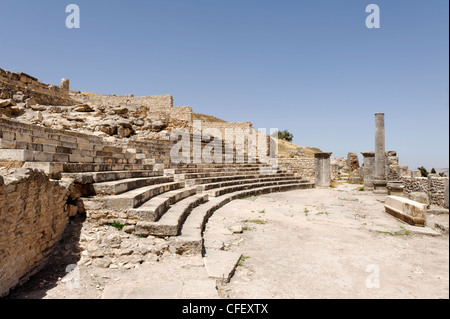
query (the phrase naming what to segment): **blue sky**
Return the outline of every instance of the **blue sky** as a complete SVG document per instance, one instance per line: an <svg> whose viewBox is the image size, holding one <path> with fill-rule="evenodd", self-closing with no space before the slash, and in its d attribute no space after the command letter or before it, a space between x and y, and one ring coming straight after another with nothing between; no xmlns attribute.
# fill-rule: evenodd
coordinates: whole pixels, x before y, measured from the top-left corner
<svg viewBox="0 0 450 319"><path fill-rule="evenodd" d="M251 121L256 128L272 128L287 129L294 134L294 142L300 145L318 147L337 156L345 156L349 153L374 150L374 113L386 113L386 149L397 151L402 165L443 168L449 166L449 42L448 0L341 0L276 1L272 0L177 0L122 1L50 0L42 1L0 0L0 35L2 42L0 53L0 67L11 71L29 73L45 83L58 84L62 76L71 79L71 89L106 94L133 94L137 96L173 94L175 106L190 105L195 112L209 114L230 121ZM65 7L71 3L79 5L81 12L81 29L67 29ZM380 7L381 29L366 29L366 5L374 3Z"/></svg>

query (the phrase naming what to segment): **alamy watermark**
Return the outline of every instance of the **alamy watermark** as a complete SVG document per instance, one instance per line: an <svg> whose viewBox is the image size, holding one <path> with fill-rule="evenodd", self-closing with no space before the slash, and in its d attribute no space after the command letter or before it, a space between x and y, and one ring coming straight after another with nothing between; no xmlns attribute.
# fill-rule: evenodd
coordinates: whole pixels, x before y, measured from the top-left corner
<svg viewBox="0 0 450 319"><path fill-rule="evenodd" d="M67 274L63 280L65 284L68 289L76 289L80 288L80 272L79 267L75 264L71 264L67 266L65 270Z"/></svg>
<svg viewBox="0 0 450 319"><path fill-rule="evenodd" d="M376 28L374 29L379 29L380 27L380 9L378 5L374 4L369 4L366 8L366 13L370 13L371 14L367 16L365 23L367 28L371 29Z"/></svg>
<svg viewBox="0 0 450 319"><path fill-rule="evenodd" d="M189 164L190 163L199 164L203 163L207 164L218 163L254 163L258 162L263 163L270 164L274 169L278 167L278 142L277 135L278 129L272 127L268 133L267 129L260 129L233 127L210 127L202 128L202 121L193 121L192 132L187 129L183 129L173 130L170 135L170 140L177 142L172 147L170 153L171 162L176 164L181 163Z"/></svg>
<svg viewBox="0 0 450 319"><path fill-rule="evenodd" d="M71 29L74 28L79 29L80 27L80 9L78 5L74 4L70 4L66 6L66 13L70 13L66 18L66 19L65 23L67 28Z"/></svg>
<svg viewBox="0 0 450 319"><path fill-rule="evenodd" d="M372 29L380 29L380 9L378 5L374 4L368 4L365 9L366 13L370 13L366 18L365 23L367 28ZM66 6L66 13L70 13L66 18L65 24L67 28L71 29L75 28L76 29L80 29L80 7L76 4L70 4Z"/></svg>
<svg viewBox="0 0 450 319"><path fill-rule="evenodd" d="M380 271L379 266L374 264L371 264L367 266L365 271L369 273L370 273L365 282L366 288L372 289L375 288L380 288Z"/></svg>

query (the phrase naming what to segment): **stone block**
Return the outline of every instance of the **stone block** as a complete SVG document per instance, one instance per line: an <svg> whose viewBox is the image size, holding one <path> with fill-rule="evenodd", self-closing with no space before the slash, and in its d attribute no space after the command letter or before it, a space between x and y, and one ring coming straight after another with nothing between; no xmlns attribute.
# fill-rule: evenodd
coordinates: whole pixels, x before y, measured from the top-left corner
<svg viewBox="0 0 450 319"><path fill-rule="evenodd" d="M386 196L385 206L386 212L412 225L425 225L425 221L427 210L427 205L401 197L397 196Z"/></svg>
<svg viewBox="0 0 450 319"><path fill-rule="evenodd" d="M0 160L19 161L25 162L34 160L34 152L29 150L9 149L0 149Z"/></svg>
<svg viewBox="0 0 450 319"><path fill-rule="evenodd" d="M26 162L23 167L26 168L30 168L37 169L41 170L52 178L59 178L60 175L63 170L63 164L61 163L49 162Z"/></svg>
<svg viewBox="0 0 450 319"><path fill-rule="evenodd" d="M34 152L34 161L41 162L51 162L53 159L53 155L52 153L42 152Z"/></svg>
<svg viewBox="0 0 450 319"><path fill-rule="evenodd" d="M15 149L16 147L16 141L9 140L1 138L0 139L0 149Z"/></svg>
<svg viewBox="0 0 450 319"><path fill-rule="evenodd" d="M417 178L422 177L420 170L412 170L411 173L411 177L413 178Z"/></svg>
<svg viewBox="0 0 450 319"><path fill-rule="evenodd" d="M409 197L410 200L421 203L421 204L430 205L429 197L428 197L427 193L423 192L411 192L408 197Z"/></svg>

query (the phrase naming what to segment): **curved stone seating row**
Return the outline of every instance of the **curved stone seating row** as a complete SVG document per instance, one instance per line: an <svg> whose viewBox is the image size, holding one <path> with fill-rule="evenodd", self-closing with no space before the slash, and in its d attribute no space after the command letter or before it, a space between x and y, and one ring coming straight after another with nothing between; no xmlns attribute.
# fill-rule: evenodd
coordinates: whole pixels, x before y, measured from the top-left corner
<svg viewBox="0 0 450 319"><path fill-rule="evenodd" d="M152 221L156 221L160 219L169 206L174 204L184 199L196 194L196 188L184 188L182 189L178 189L171 191L166 192L150 199L141 205L137 208L127 210L127 214L130 218L134 218L138 220Z"/></svg>
<svg viewBox="0 0 450 319"><path fill-rule="evenodd" d="M69 178L73 179L75 183L82 184L102 183L103 182L115 181L123 179L127 179L149 177L163 176L163 172L159 171L152 171L150 166L150 169L144 170L128 170L116 171L110 170L95 172L96 171L84 172L68 172L62 173L62 178Z"/></svg>
<svg viewBox="0 0 450 319"><path fill-rule="evenodd" d="M185 199L179 203L175 202L171 208L165 212L157 222L151 221L139 221L136 225L136 233L140 235L169 236L175 236L179 234L181 230L180 228L185 218L188 216L191 209L211 198L213 195L222 196L231 193L236 193L243 192L244 194L251 189L263 189L266 187L273 189L277 187L282 187L279 189L284 189L284 185L289 185L289 187L300 188L304 187L308 188L313 186L300 178L273 177L271 178L256 178L252 180L246 180L246 184L229 185L226 187L221 187L216 190L203 193L196 188L198 193L196 197ZM220 186L220 184L202 185L209 189Z"/></svg>
<svg viewBox="0 0 450 319"><path fill-rule="evenodd" d="M187 217L181 229L180 239L183 243L183 246L188 250L199 253L204 252L203 241L203 231L208 220L216 210L233 200L246 197L269 193L299 189L314 188L314 183L298 182L281 185L274 185L262 187L258 187L251 189L241 190L219 196L210 200L206 203L193 209Z"/></svg>
<svg viewBox="0 0 450 319"><path fill-rule="evenodd" d="M172 177L170 182L152 185L133 189L118 195L100 196L85 198L82 199L85 209L102 210L125 210L138 207L151 198L160 194L176 189L183 188L184 186L184 182L173 182Z"/></svg>

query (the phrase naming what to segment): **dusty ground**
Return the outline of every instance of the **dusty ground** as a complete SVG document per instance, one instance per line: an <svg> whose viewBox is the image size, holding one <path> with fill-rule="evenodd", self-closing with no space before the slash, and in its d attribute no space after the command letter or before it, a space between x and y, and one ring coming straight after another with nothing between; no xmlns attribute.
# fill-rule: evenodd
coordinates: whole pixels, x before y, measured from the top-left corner
<svg viewBox="0 0 450 319"><path fill-rule="evenodd" d="M11 293L10 298L247 298L449 298L449 235L441 235L428 228L413 227L401 222L384 212L382 202L384 197L358 191L356 185L344 184L332 189L302 190L271 194L234 201L217 211L209 221L205 234L205 243L209 246L220 246L226 250L243 254L230 283L210 279L200 256L180 256L170 249L161 249L165 241L159 239L141 238L126 234L111 227L94 228L80 218L74 220L59 250L48 267L36 275L25 285ZM118 258L138 258L138 262L131 263L122 262L112 268L102 268L85 257L86 239L99 234L119 234L122 238L122 248L141 246L160 247L145 254L124 256ZM68 273L66 267L71 264L78 266ZM83 238L81 244L72 242Z"/></svg>

